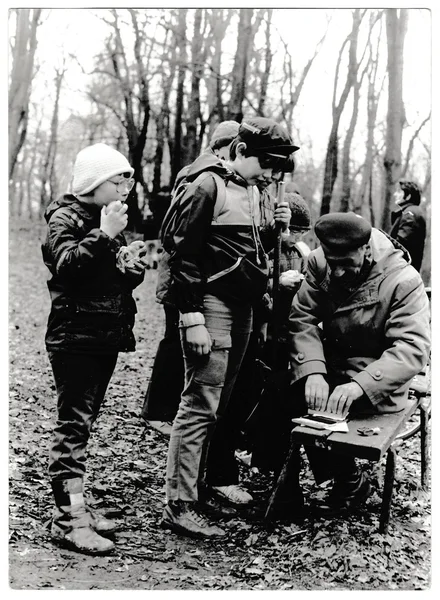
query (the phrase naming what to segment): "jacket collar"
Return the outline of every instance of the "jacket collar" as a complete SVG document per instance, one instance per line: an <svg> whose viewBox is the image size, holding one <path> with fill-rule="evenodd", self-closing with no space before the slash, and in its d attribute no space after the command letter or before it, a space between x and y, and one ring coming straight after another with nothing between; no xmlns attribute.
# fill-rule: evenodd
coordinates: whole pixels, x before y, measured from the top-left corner
<svg viewBox="0 0 440 600"><path fill-rule="evenodd" d="M372 235L370 242L373 260L372 267L368 276L338 307L335 312L340 312L375 304L379 301L379 287L382 281L392 273L402 269L407 265L407 261L404 256L397 254L401 248L395 245L391 239L383 232L373 228ZM325 269L325 273L322 281L318 284L325 292L329 293L330 281L330 270L321 247L316 250L318 259Z"/></svg>

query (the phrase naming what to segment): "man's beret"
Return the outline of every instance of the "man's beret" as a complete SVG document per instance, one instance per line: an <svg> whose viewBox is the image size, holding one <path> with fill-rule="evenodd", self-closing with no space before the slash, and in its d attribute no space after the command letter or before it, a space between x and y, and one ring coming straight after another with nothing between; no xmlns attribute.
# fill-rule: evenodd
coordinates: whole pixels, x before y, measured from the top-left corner
<svg viewBox="0 0 440 600"><path fill-rule="evenodd" d="M356 249L368 243L371 235L371 226L366 219L352 212L344 213L335 212L324 215L318 219L315 225L315 234L322 243L335 251L342 252Z"/></svg>

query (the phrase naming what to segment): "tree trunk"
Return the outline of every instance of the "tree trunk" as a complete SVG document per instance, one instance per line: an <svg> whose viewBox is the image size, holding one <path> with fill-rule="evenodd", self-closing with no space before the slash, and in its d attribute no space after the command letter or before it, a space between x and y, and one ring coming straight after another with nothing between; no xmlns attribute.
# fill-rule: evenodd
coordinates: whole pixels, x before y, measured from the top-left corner
<svg viewBox="0 0 440 600"><path fill-rule="evenodd" d="M200 8L195 10L194 21L194 27L191 48L191 64L192 68L191 87L191 92L189 102L189 115L187 123L187 159L188 163L193 162L199 153L198 134L197 132L200 113L200 82L203 74L202 51L202 44L201 25L203 12Z"/></svg>
<svg viewBox="0 0 440 600"><path fill-rule="evenodd" d="M325 164L324 180L322 201L320 215L329 214L333 191L338 172L338 132L341 116L347 100L350 91L354 83L358 68L359 67L356 56L357 46L361 17L359 9L353 10L353 24L351 33L342 45L336 70L332 107L333 119L332 126L327 149ZM349 42L349 65L344 89L342 93L338 104L336 104L336 96L339 71L342 55L345 47Z"/></svg>
<svg viewBox="0 0 440 600"><path fill-rule="evenodd" d="M389 80L388 95L387 129L386 134L386 148L384 160L385 177L384 194L384 202L381 221L381 225L384 230L388 230L390 225L391 202L396 185L401 173L401 151L402 133L405 116L402 93L403 69L403 55L404 41L407 27L408 13L406 9L400 9L400 17L397 9L386 9L388 60L388 76Z"/></svg>
<svg viewBox="0 0 440 600"><path fill-rule="evenodd" d="M28 120L29 103L33 74L34 60L37 43L36 33L42 8L35 9L16 9L16 31L15 42L12 52L12 65L9 90L9 120L8 124L9 142L9 179L13 178L18 156L26 137Z"/></svg>
<svg viewBox="0 0 440 600"><path fill-rule="evenodd" d="M238 33L237 46L232 73L232 85L230 101L228 110L227 119L241 122L243 118L243 102L245 97L247 69L249 60L249 55L252 44L253 29L252 24L253 9L241 8L238 28Z"/></svg>
<svg viewBox="0 0 440 600"><path fill-rule="evenodd" d="M268 85L271 70L273 55L271 47L271 25L273 10L269 9L267 12L267 18L265 36L266 41L265 46L265 65L261 80L261 87L257 112L258 116L264 116L264 109L267 95Z"/></svg>
<svg viewBox="0 0 440 600"><path fill-rule="evenodd" d="M372 203L373 191L371 187L373 184L373 169L375 156L374 147L374 134L377 118L377 114L380 97L383 89L384 79L382 80L379 91L377 81L379 61L380 42L382 37L380 32L378 37L377 46L373 57L373 49L370 43L370 52L371 56L367 71L368 80L367 103L367 129L366 152L358 198L356 205L355 211L371 222L372 225L375 221L374 208ZM378 191L374 190L375 194Z"/></svg>
<svg viewBox="0 0 440 600"><path fill-rule="evenodd" d="M152 190L153 197L158 194L162 186L162 165L165 145L165 141L168 136L169 126L169 116L170 112L169 101L173 82L175 74L176 62L176 49L174 44L172 44L168 61L168 71L167 73L164 66L162 77L163 96L161 109L156 120L156 147L154 161L154 166Z"/></svg>
<svg viewBox="0 0 440 600"><path fill-rule="evenodd" d="M183 166L182 159L182 123L183 113L184 91L184 81L187 67L186 32L186 23L187 9L179 9L178 14L178 23L176 31L176 46L178 49L178 76L176 96L176 108L173 152L172 156L171 181L171 185L173 185L177 174Z"/></svg>
<svg viewBox="0 0 440 600"><path fill-rule="evenodd" d="M65 66L61 70L57 71L55 79L55 99L53 112L51 122L49 141L41 179L42 184L41 186L39 215L41 219L47 206L56 196L58 192L58 188L55 175L55 159L57 151L58 122L59 120L59 102L62 85L65 73ZM47 188L47 184L49 184L49 194Z"/></svg>

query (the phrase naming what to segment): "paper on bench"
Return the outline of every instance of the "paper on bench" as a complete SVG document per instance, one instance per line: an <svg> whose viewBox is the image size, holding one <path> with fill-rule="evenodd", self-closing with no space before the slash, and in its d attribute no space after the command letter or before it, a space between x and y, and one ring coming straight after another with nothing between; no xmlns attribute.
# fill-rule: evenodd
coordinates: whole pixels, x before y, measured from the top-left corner
<svg viewBox="0 0 440 600"><path fill-rule="evenodd" d="M348 425L346 421L340 421L336 423L332 424L328 424L322 423L308 419L305 417L300 417L298 418L293 418L292 423L313 428L313 429L326 430L334 432L349 433Z"/></svg>

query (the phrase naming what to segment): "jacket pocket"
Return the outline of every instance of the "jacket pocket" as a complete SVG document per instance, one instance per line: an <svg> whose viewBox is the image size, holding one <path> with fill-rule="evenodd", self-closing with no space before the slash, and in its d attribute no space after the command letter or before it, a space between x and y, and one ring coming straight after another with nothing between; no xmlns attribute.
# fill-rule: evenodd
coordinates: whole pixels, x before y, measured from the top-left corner
<svg viewBox="0 0 440 600"><path fill-rule="evenodd" d="M73 302L75 313L80 314L106 314L113 315L118 314L121 310L121 299L118 297L88 297L86 298L76 298Z"/></svg>

